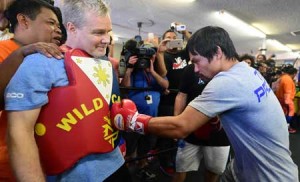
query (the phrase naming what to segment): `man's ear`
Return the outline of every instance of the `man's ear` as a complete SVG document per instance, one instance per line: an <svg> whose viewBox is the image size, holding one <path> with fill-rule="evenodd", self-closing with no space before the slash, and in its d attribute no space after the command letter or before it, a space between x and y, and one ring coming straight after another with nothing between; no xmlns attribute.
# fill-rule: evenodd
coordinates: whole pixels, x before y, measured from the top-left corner
<svg viewBox="0 0 300 182"><path fill-rule="evenodd" d="M77 27L71 22L67 22L66 27L66 29L69 34L76 34L77 32Z"/></svg>
<svg viewBox="0 0 300 182"><path fill-rule="evenodd" d="M29 25L30 24L29 19L26 15L20 13L18 14L17 15L17 19L18 23L17 27L18 26L22 29L28 29Z"/></svg>
<svg viewBox="0 0 300 182"><path fill-rule="evenodd" d="M221 59L223 57L223 53L222 49L218 46L217 45L217 50L216 55L218 59Z"/></svg>

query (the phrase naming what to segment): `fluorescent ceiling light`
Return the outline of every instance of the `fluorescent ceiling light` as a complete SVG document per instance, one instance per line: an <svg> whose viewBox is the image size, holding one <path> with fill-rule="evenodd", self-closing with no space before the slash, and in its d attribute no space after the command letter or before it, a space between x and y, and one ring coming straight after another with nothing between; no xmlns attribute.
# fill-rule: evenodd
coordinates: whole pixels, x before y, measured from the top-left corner
<svg viewBox="0 0 300 182"><path fill-rule="evenodd" d="M263 32L268 35L273 34L272 30L268 29L268 26L267 28L265 24L255 23L250 24L255 28L262 31Z"/></svg>
<svg viewBox="0 0 300 182"><path fill-rule="evenodd" d="M297 44L286 44L286 46L294 50L300 49L299 45Z"/></svg>
<svg viewBox="0 0 300 182"><path fill-rule="evenodd" d="M171 2L184 3L190 3L195 1L197 0L174 0Z"/></svg>
<svg viewBox="0 0 300 182"><path fill-rule="evenodd" d="M217 13L219 19L228 24L235 27L236 29L240 29L247 34L253 36L261 38L266 38L266 34L257 29L243 21L227 12L223 10L219 11Z"/></svg>
<svg viewBox="0 0 300 182"><path fill-rule="evenodd" d="M278 41L274 39L267 39L267 42L278 49L284 51L292 52L292 49Z"/></svg>

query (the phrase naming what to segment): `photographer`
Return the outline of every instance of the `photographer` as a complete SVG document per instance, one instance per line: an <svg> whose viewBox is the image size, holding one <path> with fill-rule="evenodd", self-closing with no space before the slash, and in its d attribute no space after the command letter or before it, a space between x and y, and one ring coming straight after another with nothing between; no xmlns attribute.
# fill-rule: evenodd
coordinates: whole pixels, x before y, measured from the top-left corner
<svg viewBox="0 0 300 182"><path fill-rule="evenodd" d="M169 85L168 80L164 77L160 76L154 68L156 53L153 48L147 48L143 47L137 48L137 44L135 40L128 40L125 45L127 52L125 58L127 64L127 68L123 79L120 85L127 87L133 87L133 89L129 91L128 98L134 101L137 106L139 113L141 113L153 116L157 116L158 109L158 105L160 101L160 93L167 89ZM128 156L132 157L136 150L138 156L144 156L155 146L156 142L156 136L148 135L142 135L135 133L124 133L124 137L126 141L127 147L127 152ZM138 164L139 171L137 172L137 176L145 180L149 180L153 179L157 176L147 169L147 159L141 159Z"/></svg>
<svg viewBox="0 0 300 182"><path fill-rule="evenodd" d="M178 91L179 85L184 68L188 65L189 57L188 53L185 48L176 48L169 47L164 53L164 59L167 71L167 77L169 81L169 87L167 91L166 89L165 95L161 95L161 101L159 105L159 116L174 116L174 109L175 99ZM171 151L171 154L169 152L159 156L161 168L164 173L168 175L172 175L175 171L175 166L174 168L175 163L176 151ZM178 31L176 27L184 24L176 22L172 23L171 27L163 34L162 39L166 41L166 40L170 41L178 39L177 33L181 34L187 42L191 36L191 35L184 25L185 30ZM158 140L157 147L161 150L176 147L176 142L172 139L160 138Z"/></svg>

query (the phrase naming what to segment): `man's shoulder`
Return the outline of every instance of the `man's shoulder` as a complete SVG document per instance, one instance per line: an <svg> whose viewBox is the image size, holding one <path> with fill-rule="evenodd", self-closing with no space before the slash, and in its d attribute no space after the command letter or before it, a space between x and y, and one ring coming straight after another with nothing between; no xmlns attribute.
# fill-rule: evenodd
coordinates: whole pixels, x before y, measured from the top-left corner
<svg viewBox="0 0 300 182"><path fill-rule="evenodd" d="M284 74L280 77L282 81L283 79L287 80L290 80L291 78L288 74Z"/></svg>
<svg viewBox="0 0 300 182"><path fill-rule="evenodd" d="M39 53L33 53L35 54L31 54L27 56L24 59L24 63L25 61L29 61L36 62L38 64L40 62L46 62L51 64L52 63L56 63L56 62L60 63L64 63L64 59L57 59L53 57L48 57L43 54Z"/></svg>
<svg viewBox="0 0 300 182"><path fill-rule="evenodd" d="M4 40L0 41L0 62L2 62L7 57L14 51L19 48L19 44L18 46L13 40L9 39L10 40Z"/></svg>
<svg viewBox="0 0 300 182"><path fill-rule="evenodd" d="M12 39L8 39L10 40L4 40L0 41L0 46L1 50L6 49L11 51L11 52L20 47L19 45L15 43Z"/></svg>
<svg viewBox="0 0 300 182"><path fill-rule="evenodd" d="M55 58L50 58L40 53L35 53L25 57L22 64L21 65L20 69L29 69L33 72L40 72L43 70L51 70L55 72L57 72L60 70L65 70L64 59L61 59L59 60Z"/></svg>

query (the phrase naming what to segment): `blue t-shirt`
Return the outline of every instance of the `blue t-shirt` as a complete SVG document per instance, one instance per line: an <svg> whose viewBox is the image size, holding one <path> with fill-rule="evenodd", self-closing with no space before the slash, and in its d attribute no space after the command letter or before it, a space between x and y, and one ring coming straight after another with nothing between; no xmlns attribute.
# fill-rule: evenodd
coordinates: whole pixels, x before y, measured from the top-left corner
<svg viewBox="0 0 300 182"><path fill-rule="evenodd" d="M8 85L5 92L5 103L6 101L5 109L8 111L18 111L35 109L43 106L48 103L48 97L47 93L54 87L56 87L68 85L68 80L65 69L63 60L57 60L53 58L48 58L38 53L26 57L15 74ZM71 169L57 176L57 180L62 181L102 181L116 171L124 163L124 159L118 147L110 153L89 155L83 158Z"/></svg>
<svg viewBox="0 0 300 182"><path fill-rule="evenodd" d="M219 116L221 123L231 143L235 153L234 171L239 181L247 182L270 181L298 181L298 169L291 157L291 153L289 149L289 138L288 129L282 109L276 97L266 81L258 71L248 66L244 61L235 65L227 71L218 73L208 84L200 95L192 101L189 105L210 117Z"/></svg>

